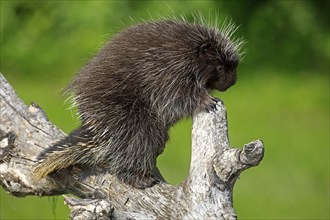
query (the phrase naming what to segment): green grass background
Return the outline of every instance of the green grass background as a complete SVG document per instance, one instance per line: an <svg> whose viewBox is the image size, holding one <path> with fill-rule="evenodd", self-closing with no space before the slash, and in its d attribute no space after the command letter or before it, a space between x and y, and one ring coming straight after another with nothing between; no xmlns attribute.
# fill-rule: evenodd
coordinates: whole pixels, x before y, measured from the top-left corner
<svg viewBox="0 0 330 220"><path fill-rule="evenodd" d="M69 4L52 2L48 3L18 1L1 1L1 71L19 95L28 105L32 100L43 108L52 122L64 131L69 132L79 125L74 111L68 110L69 105L61 94L61 90L79 68L91 57L114 30L110 28L128 26L118 22L122 19L127 25L127 17L132 16L137 18L164 13L163 8L171 7L171 11L187 13L196 9L208 11L215 8L220 12L225 11L224 17L229 16L242 23L241 33L247 40L246 48L248 52L238 71L238 83L226 92L212 94L224 100L228 112L229 134L231 145L240 148L246 143L259 138L263 140L265 147L265 157L258 167L244 171L234 187L234 206L240 219L329 219L329 29L322 29L313 36L297 35L293 30L282 38L277 38L270 42L260 41L263 32L270 38L271 34L261 28L266 26L275 35L279 35L280 29L275 29L279 22L290 23L280 15L286 10L291 21L297 18L306 23L299 23L303 32L313 17L313 10L309 8L312 1L269 1L250 15L249 24L244 17L244 9L239 14L240 0L233 3L210 1L186 1L182 3L172 1L162 4L157 1L144 2L134 5L117 1L106 2ZM69 212L61 196L48 198L39 198L33 197L17 198L0 189L0 219L68 219ZM170 139L163 154L157 159L162 173L171 184L178 184L188 176L191 148L191 119L184 119L170 129ZM35 10L32 15L24 20L19 20L12 11L23 5L25 16ZM312 49L308 49L307 42L314 37L320 40L315 42ZM51 26L62 17L68 21L61 26ZM113 15L113 20L99 18L107 13ZM270 20L264 20L268 15L277 15ZM303 59L311 55L310 64ZM249 1L259 6L258 1ZM109 4L114 7L106 7L102 4ZM324 7L329 8L327 3Z"/></svg>

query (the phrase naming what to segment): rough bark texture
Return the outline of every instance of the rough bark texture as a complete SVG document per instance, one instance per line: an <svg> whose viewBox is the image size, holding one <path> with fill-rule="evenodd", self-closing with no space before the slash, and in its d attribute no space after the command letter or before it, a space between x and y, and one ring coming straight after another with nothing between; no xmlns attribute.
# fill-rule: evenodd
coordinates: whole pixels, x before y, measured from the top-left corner
<svg viewBox="0 0 330 220"><path fill-rule="evenodd" d="M150 188L143 190L135 189L118 181L115 177L108 174L99 168L93 169L86 167L73 167L56 173L38 182L31 180L31 171L36 162L38 153L66 135L49 121L41 108L34 103L27 106L19 99L12 88L0 73L0 183L5 190L15 196L35 195L40 196L49 196L69 193L79 197L63 196L71 211L70 218L75 219L208 219L233 219L237 218L233 207L232 196L235 182L241 172L249 167L257 166L263 157L264 150L263 143L259 140L253 141L245 145L243 149L231 148L229 144L226 113L223 103L219 102L217 111L208 113L204 112L193 115L192 154L189 176L180 185L174 186L164 183L160 183Z"/></svg>

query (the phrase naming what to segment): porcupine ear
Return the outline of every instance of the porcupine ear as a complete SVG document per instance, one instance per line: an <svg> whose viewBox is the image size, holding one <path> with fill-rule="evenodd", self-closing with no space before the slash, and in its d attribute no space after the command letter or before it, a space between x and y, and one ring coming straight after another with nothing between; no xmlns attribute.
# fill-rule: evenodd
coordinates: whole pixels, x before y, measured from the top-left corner
<svg viewBox="0 0 330 220"><path fill-rule="evenodd" d="M213 52L213 47L211 43L212 42L208 42L201 44L198 49L198 55L201 57L209 57L213 55L214 51Z"/></svg>

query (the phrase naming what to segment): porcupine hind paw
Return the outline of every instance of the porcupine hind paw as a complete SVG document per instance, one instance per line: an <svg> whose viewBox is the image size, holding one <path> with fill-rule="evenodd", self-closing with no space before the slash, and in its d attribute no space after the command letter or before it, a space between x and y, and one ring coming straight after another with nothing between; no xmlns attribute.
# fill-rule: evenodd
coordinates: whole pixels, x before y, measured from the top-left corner
<svg viewBox="0 0 330 220"><path fill-rule="evenodd" d="M161 179L153 175L147 174L143 176L135 175L127 175L127 173L123 173L118 175L118 178L126 184L134 187L135 188L142 189L149 188L158 183L164 180Z"/></svg>

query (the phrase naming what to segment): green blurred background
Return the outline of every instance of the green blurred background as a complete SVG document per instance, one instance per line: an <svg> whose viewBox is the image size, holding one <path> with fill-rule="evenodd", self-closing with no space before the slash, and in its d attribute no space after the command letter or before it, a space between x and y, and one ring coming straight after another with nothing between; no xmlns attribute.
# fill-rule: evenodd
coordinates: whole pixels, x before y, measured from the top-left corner
<svg viewBox="0 0 330 220"><path fill-rule="evenodd" d="M246 39L245 49L247 53L240 65L238 83L226 93L214 95L224 100L228 111L229 133L232 146L239 147L255 139L259 138L263 140L266 148L264 159L258 167L243 172L234 189L234 205L240 219L329 219L329 10L329 1L310 1L294 0L278 1L89 1L1 1L1 57L0 70L27 105L33 100L44 109L52 122L67 133L79 125L74 110L68 110L69 106L61 92L64 86L113 34L132 24L162 16L184 15L192 21L192 13L201 12L205 17L218 15L220 21L229 18L241 27L235 35ZM69 210L63 203L63 197L41 198L32 197L16 198L0 189L0 219L68 219ZM172 184L178 184L188 175L190 159L191 118L178 123L170 132L170 140L163 154L157 160L164 177Z"/></svg>

